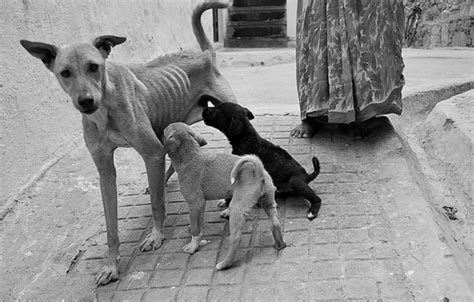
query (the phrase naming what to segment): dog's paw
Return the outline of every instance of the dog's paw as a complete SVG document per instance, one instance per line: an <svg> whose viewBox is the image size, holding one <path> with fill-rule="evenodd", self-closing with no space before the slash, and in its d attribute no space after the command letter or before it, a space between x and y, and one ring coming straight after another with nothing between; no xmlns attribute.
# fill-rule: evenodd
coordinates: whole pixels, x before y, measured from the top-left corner
<svg viewBox="0 0 474 302"><path fill-rule="evenodd" d="M220 214L220 217L225 219L229 219L230 214L229 213L229 209L227 209L223 210Z"/></svg>
<svg viewBox="0 0 474 302"><path fill-rule="evenodd" d="M218 263L215 268L217 269L215 270L223 270L228 268L232 265L227 264L223 261L222 261Z"/></svg>
<svg viewBox="0 0 474 302"><path fill-rule="evenodd" d="M276 250L281 250L285 248L287 246L285 242L281 242L281 243L276 242L274 246Z"/></svg>
<svg viewBox="0 0 474 302"><path fill-rule="evenodd" d="M140 245L140 250L143 252L159 249L162 245L164 240L164 236L162 233L158 232L153 232L149 234L145 238Z"/></svg>
<svg viewBox="0 0 474 302"><path fill-rule="evenodd" d="M183 252L190 254L194 254L199 248L199 242L191 241L191 242L182 247Z"/></svg>
<svg viewBox="0 0 474 302"><path fill-rule="evenodd" d="M316 215L311 209L307 211L307 218L310 220L312 220L316 218Z"/></svg>
<svg viewBox="0 0 474 302"><path fill-rule="evenodd" d="M118 263L118 262L106 265L102 268L101 269L96 277L96 283L98 286L105 285L113 281L115 281L119 279Z"/></svg>
<svg viewBox="0 0 474 302"><path fill-rule="evenodd" d="M225 200L220 200L219 202L218 200L217 206L222 208L223 207L227 207L228 205L227 201Z"/></svg>

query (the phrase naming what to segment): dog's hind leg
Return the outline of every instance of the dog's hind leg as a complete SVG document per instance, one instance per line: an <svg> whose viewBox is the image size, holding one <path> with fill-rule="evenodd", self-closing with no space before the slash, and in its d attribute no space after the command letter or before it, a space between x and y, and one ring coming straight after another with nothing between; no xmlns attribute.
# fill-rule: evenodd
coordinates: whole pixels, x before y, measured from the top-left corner
<svg viewBox="0 0 474 302"><path fill-rule="evenodd" d="M272 224L272 232L275 242L275 247L278 251L286 247L286 244L283 239L283 235L281 226L278 218L278 214L276 202L275 203L274 198L267 197L267 201L263 203L263 207Z"/></svg>
<svg viewBox="0 0 474 302"><path fill-rule="evenodd" d="M292 177L289 182L291 187L296 194L300 195L309 201L311 205L307 212L307 218L311 220L317 217L317 215L321 206L321 200L316 194L309 186L306 182L304 178L300 177Z"/></svg>
<svg viewBox="0 0 474 302"><path fill-rule="evenodd" d="M222 270L228 268L232 265L234 259L241 241L244 225L246 221L245 217L241 209L233 208L231 202L230 211L230 216L229 227L230 231L229 242L229 247L226 255L223 260L216 265L216 270Z"/></svg>

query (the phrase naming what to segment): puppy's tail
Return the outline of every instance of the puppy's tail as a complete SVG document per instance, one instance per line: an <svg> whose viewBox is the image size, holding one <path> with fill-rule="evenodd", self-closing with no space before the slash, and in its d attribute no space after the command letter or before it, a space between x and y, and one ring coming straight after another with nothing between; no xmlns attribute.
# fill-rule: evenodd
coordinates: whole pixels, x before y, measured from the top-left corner
<svg viewBox="0 0 474 302"><path fill-rule="evenodd" d="M312 161L314 169L313 173L309 174L307 177L307 183L311 182L313 180L319 175L320 171L320 164L318 158L314 156L312 159Z"/></svg>
<svg viewBox="0 0 474 302"><path fill-rule="evenodd" d="M257 156L253 155L245 155L235 164L231 172L231 183L234 184L235 182L239 182L241 177L241 173L244 169L243 165L247 163L249 163L253 164L253 172L255 179L259 179L263 180L264 178L263 172L265 170L261 161Z"/></svg>
<svg viewBox="0 0 474 302"><path fill-rule="evenodd" d="M201 22L201 17L204 11L211 9L225 8L229 7L230 3L212 2L205 2L198 5L194 10L192 16L192 23L193 31L200 46L202 51L209 50L211 54L214 63L216 58L216 54L214 49L212 45L208 39L203 29Z"/></svg>

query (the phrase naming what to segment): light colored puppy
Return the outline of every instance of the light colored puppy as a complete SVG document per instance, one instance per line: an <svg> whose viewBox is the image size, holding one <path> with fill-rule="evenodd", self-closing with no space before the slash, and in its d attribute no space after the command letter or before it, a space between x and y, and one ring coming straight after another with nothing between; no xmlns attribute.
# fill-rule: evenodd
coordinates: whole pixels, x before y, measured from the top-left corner
<svg viewBox="0 0 474 302"><path fill-rule="evenodd" d="M184 252L192 254L198 250L202 235L201 231L203 226L206 200L224 199L232 197L230 208L230 248L224 260L217 265L216 269L223 269L230 266L240 242L245 220L252 208L259 203L270 217L272 224L272 231L276 244L276 249L281 249L286 246L284 242L276 208L277 207L274 197L275 188L270 177L257 157L253 156L240 157L235 155L224 153L211 153L199 148L207 143L204 138L195 133L189 126L183 123L171 123L164 131L164 147L170 158L173 166L177 173L182 194L188 205L190 214L190 228L192 237L191 242L182 247ZM232 185L231 176L234 180Z"/></svg>
<svg viewBox="0 0 474 302"><path fill-rule="evenodd" d="M274 195L276 189L269 174L265 169L260 159L254 155L245 155L236 163L231 172L231 182L233 186L233 196L229 208L230 229L229 248L224 260L217 264L216 269L221 270L231 266L241 240L242 234L246 220L257 205L261 206L269 217L272 225L272 232L275 242L275 249L280 250L287 246L284 241L280 224L278 218L277 205Z"/></svg>

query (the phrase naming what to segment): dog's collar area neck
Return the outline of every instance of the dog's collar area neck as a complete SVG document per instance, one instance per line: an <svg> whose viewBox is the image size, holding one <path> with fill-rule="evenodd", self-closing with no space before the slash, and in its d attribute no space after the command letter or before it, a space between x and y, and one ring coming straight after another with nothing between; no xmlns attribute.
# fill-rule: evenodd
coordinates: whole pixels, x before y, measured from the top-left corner
<svg viewBox="0 0 474 302"><path fill-rule="evenodd" d="M260 137L260 136L256 130L252 127L253 128L250 128L243 130L240 134L232 136L229 136L229 138L236 141L238 140L242 140L248 137Z"/></svg>

